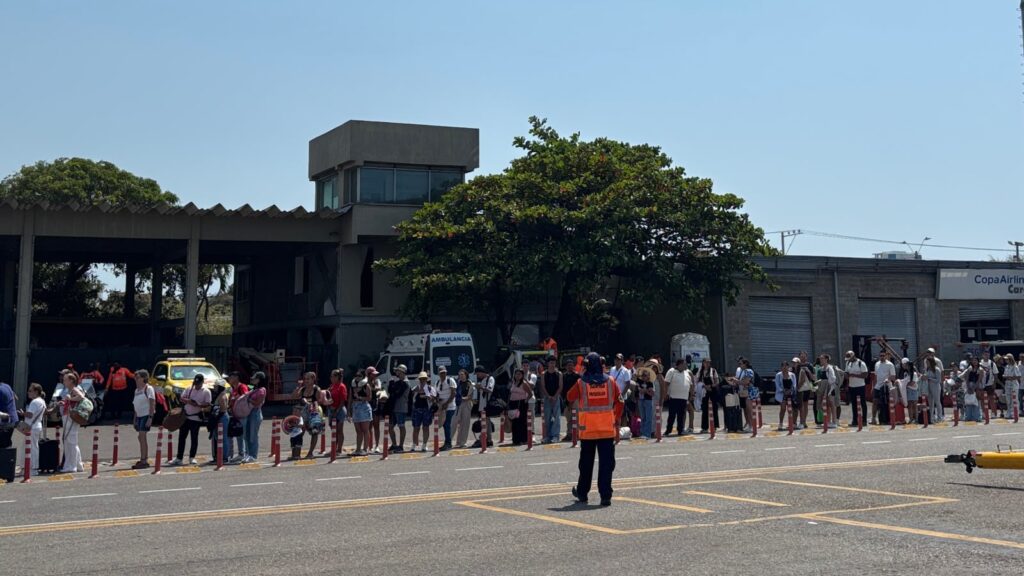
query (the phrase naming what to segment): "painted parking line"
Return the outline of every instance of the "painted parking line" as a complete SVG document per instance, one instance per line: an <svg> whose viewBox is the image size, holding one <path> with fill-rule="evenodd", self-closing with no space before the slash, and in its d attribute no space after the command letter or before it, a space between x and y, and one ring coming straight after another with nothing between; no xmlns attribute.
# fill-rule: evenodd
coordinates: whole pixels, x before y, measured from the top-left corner
<svg viewBox="0 0 1024 576"><path fill-rule="evenodd" d="M276 481L272 482L250 483L230 485L229 487L234 487L232 488L241 487L249 487L262 486L284 484L284 482L282 481Z"/></svg>
<svg viewBox="0 0 1024 576"><path fill-rule="evenodd" d="M339 477L323 478L315 479L315 481L339 481L344 480L359 479L363 476L342 476L344 477Z"/></svg>
<svg viewBox="0 0 1024 576"><path fill-rule="evenodd" d="M183 488L161 489L140 491L138 492L141 494L162 493L167 492L192 491L201 490L201 487L187 487Z"/></svg>
<svg viewBox="0 0 1024 576"><path fill-rule="evenodd" d="M973 536L907 527L888 525L813 514L807 514L805 518L848 526L915 535L966 542L992 545L1018 549L1024 549L1024 543L1000 540Z"/></svg>
<svg viewBox="0 0 1024 576"><path fill-rule="evenodd" d="M960 439L977 438L982 436L980 435L963 435L961 436L954 436L953 439Z"/></svg>
<svg viewBox="0 0 1024 576"><path fill-rule="evenodd" d="M714 512L710 510L697 507L688 506L670 503L654 501L636 498L621 496L617 496L615 500L644 504L659 507L705 514Z"/></svg>
<svg viewBox="0 0 1024 576"><path fill-rule="evenodd" d="M627 457L615 457L616 461L626 460L630 460L633 458L629 456L625 456Z"/></svg>
<svg viewBox="0 0 1024 576"><path fill-rule="evenodd" d="M455 471L474 471L483 470L500 469L504 466L499 465L497 466L493 466L475 467L455 469Z"/></svg>
<svg viewBox="0 0 1024 576"><path fill-rule="evenodd" d="M774 507L787 507L790 505L782 503L755 499L741 497L703 491L688 490L690 491L684 491L684 494L708 497L728 500L762 505Z"/></svg>
<svg viewBox="0 0 1024 576"><path fill-rule="evenodd" d="M728 450L724 451L713 451L709 453L711 454L721 454L740 453L745 452L745 450Z"/></svg>
<svg viewBox="0 0 1024 576"><path fill-rule="evenodd" d="M558 461L556 462L549 462L531 463L527 465L529 466L540 466L551 465L568 464L568 461Z"/></svg>
<svg viewBox="0 0 1024 576"><path fill-rule="evenodd" d="M844 444L821 444L819 445L814 445L815 448L819 448L836 447L844 446Z"/></svg>
<svg viewBox="0 0 1024 576"><path fill-rule="evenodd" d="M892 443L890 442L892 441L884 440L882 441L870 441L862 442L863 445L882 444Z"/></svg>
<svg viewBox="0 0 1024 576"><path fill-rule="evenodd" d="M0 501L0 504L5 504L14 503L17 501L13 500L2 500L4 501Z"/></svg>
<svg viewBox="0 0 1024 576"><path fill-rule="evenodd" d="M51 500L74 499L85 498L114 496L118 494L115 493L100 493L96 494L74 495L52 497L51 496Z"/></svg>
<svg viewBox="0 0 1024 576"><path fill-rule="evenodd" d="M685 453L674 453L676 454L672 454L654 455L650 457L652 458L667 458L672 457L689 456L689 454Z"/></svg>
<svg viewBox="0 0 1024 576"><path fill-rule="evenodd" d="M991 435L995 437L1000 436L1005 436L1018 435L1023 434L1020 432L1009 432L1007 433L1003 433L993 434Z"/></svg>
<svg viewBox="0 0 1024 576"><path fill-rule="evenodd" d="M938 439L934 437L931 437L927 438L923 438L911 439L907 441L909 442L914 442L931 441L936 440Z"/></svg>
<svg viewBox="0 0 1024 576"><path fill-rule="evenodd" d="M417 475L420 474L428 474L431 472L429 471L414 471L410 472L392 473L391 476Z"/></svg>
<svg viewBox="0 0 1024 576"><path fill-rule="evenodd" d="M765 451L770 451L789 450L795 450L796 448L797 447L790 446L788 447L778 447L766 448Z"/></svg>

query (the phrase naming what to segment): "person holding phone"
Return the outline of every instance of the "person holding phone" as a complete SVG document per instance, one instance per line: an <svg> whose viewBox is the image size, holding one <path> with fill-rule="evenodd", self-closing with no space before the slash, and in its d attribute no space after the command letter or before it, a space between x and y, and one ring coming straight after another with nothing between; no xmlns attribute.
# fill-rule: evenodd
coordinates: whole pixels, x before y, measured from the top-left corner
<svg viewBox="0 0 1024 576"><path fill-rule="evenodd" d="M204 376L196 373L191 387L184 392L181 399L186 417L179 433L179 439L177 449L177 457L172 461L172 465L182 465L186 439L190 439L189 452L189 465L197 465L196 454L198 449L199 431L202 425L205 413L209 411L213 399L210 390L204 388Z"/></svg>

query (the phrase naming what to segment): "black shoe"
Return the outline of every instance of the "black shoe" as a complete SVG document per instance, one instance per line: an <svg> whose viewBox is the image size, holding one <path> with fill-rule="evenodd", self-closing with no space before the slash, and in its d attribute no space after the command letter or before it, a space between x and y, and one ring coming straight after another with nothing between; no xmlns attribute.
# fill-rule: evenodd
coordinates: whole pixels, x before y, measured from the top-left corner
<svg viewBox="0 0 1024 576"><path fill-rule="evenodd" d="M611 505L611 500L610 498L608 499L602 499L600 503L601 507L607 507Z"/></svg>
<svg viewBox="0 0 1024 576"><path fill-rule="evenodd" d="M447 451L451 450L452 446L449 444L444 444L440 449L440 451Z"/></svg>
<svg viewBox="0 0 1024 576"><path fill-rule="evenodd" d="M584 497L584 498L579 497L577 492L577 488L573 486L572 491L572 496L576 499L578 503L581 503L586 504L588 501L588 499Z"/></svg>

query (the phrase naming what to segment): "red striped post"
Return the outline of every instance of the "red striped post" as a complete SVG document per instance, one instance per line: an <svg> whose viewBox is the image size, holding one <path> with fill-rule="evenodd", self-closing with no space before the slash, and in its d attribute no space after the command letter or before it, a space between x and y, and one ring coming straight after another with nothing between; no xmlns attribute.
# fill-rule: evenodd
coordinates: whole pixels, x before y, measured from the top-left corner
<svg viewBox="0 0 1024 576"><path fill-rule="evenodd" d="M854 406L854 409L858 425L857 426L857 431L861 433L863 426L863 421L864 415L860 408L860 404L854 400L853 402Z"/></svg>
<svg viewBox="0 0 1024 576"><path fill-rule="evenodd" d="M92 451L91 474L88 478L94 478L98 476L99 458L99 428L93 428L93 447Z"/></svg>
<svg viewBox="0 0 1024 576"><path fill-rule="evenodd" d="M23 469L23 478L21 483L29 483L31 480L31 435L25 437L25 445Z"/></svg>
<svg viewBox="0 0 1024 576"><path fill-rule="evenodd" d="M480 453L482 454L487 452L489 421L486 414L486 409L480 409L480 439L481 449Z"/></svg>
<svg viewBox="0 0 1024 576"><path fill-rule="evenodd" d="M828 402L828 394L824 394L822 397L823 421L823 434L827 434L829 428L830 422L831 411Z"/></svg>
<svg viewBox="0 0 1024 576"><path fill-rule="evenodd" d="M572 409L572 421L571 425L572 435L572 442L571 447L575 448L577 446L579 438L578 421L578 408L574 406Z"/></svg>
<svg viewBox="0 0 1024 576"><path fill-rule="evenodd" d="M889 402L890 430L894 430L896 425L896 418L895 397L891 388L889 391Z"/></svg>
<svg viewBox="0 0 1024 576"><path fill-rule="evenodd" d="M954 393L953 412L953 427L957 427L959 423L960 416L959 411L959 406Z"/></svg>
<svg viewBox="0 0 1024 576"><path fill-rule="evenodd" d="M439 433L438 435L439 427L439 414L442 412L439 410L434 413L433 424L433 456L438 456L440 452Z"/></svg>
<svg viewBox="0 0 1024 576"><path fill-rule="evenodd" d="M758 418L757 414L756 401L753 397L749 397L748 402L751 412L751 421L748 421L748 423L752 429L751 438L756 438L758 431Z"/></svg>
<svg viewBox="0 0 1024 576"><path fill-rule="evenodd" d="M527 417L528 424L527 425L527 446L526 451L532 450L534 439L534 424L535 408L529 410ZM527 406L529 409L529 402L527 402Z"/></svg>
<svg viewBox="0 0 1024 576"><path fill-rule="evenodd" d="M542 405L542 443L546 443L549 437L548 424L547 414L546 407Z"/></svg>
<svg viewBox="0 0 1024 576"><path fill-rule="evenodd" d="M222 423L218 422L216 429L216 466L215 470L218 471L222 470L223 466L223 434L224 432Z"/></svg>
<svg viewBox="0 0 1024 576"><path fill-rule="evenodd" d="M655 431L656 443L660 443L662 441L661 416L662 412L662 408L659 403L655 408ZM685 429L685 423L684 426Z"/></svg>
<svg viewBox="0 0 1024 576"><path fill-rule="evenodd" d="M279 455L279 442L273 441L278 437L280 429L279 417L274 417L272 425L272 432L271 453L267 458L272 458Z"/></svg>
<svg viewBox="0 0 1024 576"><path fill-rule="evenodd" d="M384 417L384 427L385 431L382 440L382 453L381 460L386 460L390 453L390 416L386 415Z"/></svg>
<svg viewBox="0 0 1024 576"><path fill-rule="evenodd" d="M173 458L173 432L167 430L167 442L166 447L167 461L171 462ZM159 450L161 441L158 433L157 449L158 454L157 459L159 462ZM162 434L164 430L161 426L158 432Z"/></svg>
<svg viewBox="0 0 1024 576"><path fill-rule="evenodd" d="M164 429L162 425L158 429L158 436L156 445L155 462L152 474L159 474L161 469L162 461L162 453L163 435ZM171 455L170 448L170 441L168 444L168 454L169 460Z"/></svg>
<svg viewBox="0 0 1024 576"><path fill-rule="evenodd" d="M329 462L332 463L336 461L337 454L338 432L338 425L336 419L332 419L332 424L331 428L332 436L330 458Z"/></svg>
<svg viewBox="0 0 1024 576"><path fill-rule="evenodd" d="M982 390L982 398L984 420L984 424L987 425L990 423L989 404L987 391Z"/></svg>
<svg viewBox="0 0 1024 576"><path fill-rule="evenodd" d="M505 442L505 427L507 415L507 411L502 411L500 421L499 440L498 444L500 445Z"/></svg>
<svg viewBox="0 0 1024 576"><path fill-rule="evenodd" d="M119 446L119 424L115 423L114 427L113 438L113 442L112 457L111 466L116 466L118 462Z"/></svg>
<svg viewBox="0 0 1024 576"><path fill-rule="evenodd" d="M793 434L795 426L794 420L795 420L792 407L792 401L789 399L784 399L784 402L786 402L786 416L788 428L788 434L786 434L790 436Z"/></svg>
<svg viewBox="0 0 1024 576"><path fill-rule="evenodd" d="M716 436L715 417L717 416L717 412L714 408L713 403L709 401L708 405L711 412L709 415L709 440L713 440Z"/></svg>
<svg viewBox="0 0 1024 576"><path fill-rule="evenodd" d="M929 404L928 399L926 395L921 395L919 398L919 412L922 410L920 405L923 405L923 427L926 428L929 426Z"/></svg>
<svg viewBox="0 0 1024 576"><path fill-rule="evenodd" d="M325 433L321 433L320 438L320 448L319 453L322 454L326 453L326 435Z"/></svg>

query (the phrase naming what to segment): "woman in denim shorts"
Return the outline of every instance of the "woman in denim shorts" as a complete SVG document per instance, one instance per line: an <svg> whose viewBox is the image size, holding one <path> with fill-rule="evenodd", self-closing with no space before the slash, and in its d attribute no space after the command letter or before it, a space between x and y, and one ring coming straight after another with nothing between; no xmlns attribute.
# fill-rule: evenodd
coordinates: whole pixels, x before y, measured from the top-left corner
<svg viewBox="0 0 1024 576"><path fill-rule="evenodd" d="M376 369L371 366L366 369L367 377L360 380L355 384L351 395L353 399L352 410L352 420L356 429L356 448L352 456L364 456L370 451L370 425L373 419L373 413L370 402L374 392L369 382L376 374Z"/></svg>

